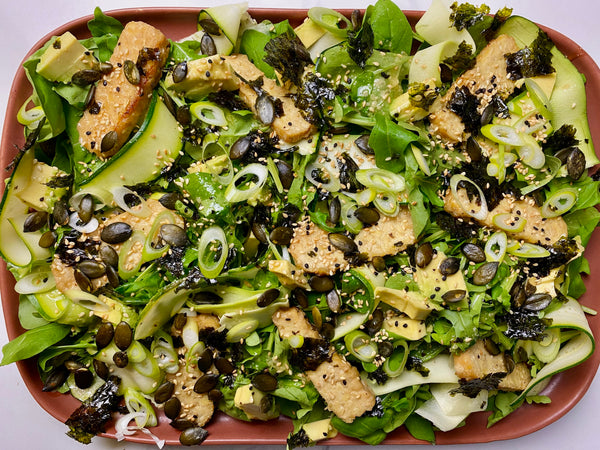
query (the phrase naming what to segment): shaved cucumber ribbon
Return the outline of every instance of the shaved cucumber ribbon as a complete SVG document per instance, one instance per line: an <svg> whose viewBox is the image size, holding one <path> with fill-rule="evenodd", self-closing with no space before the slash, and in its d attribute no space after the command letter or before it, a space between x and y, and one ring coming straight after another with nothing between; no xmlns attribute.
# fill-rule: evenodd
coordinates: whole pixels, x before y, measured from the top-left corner
<svg viewBox="0 0 600 450"><path fill-rule="evenodd" d="M451 41L459 43L464 41L472 47L470 48L477 48L472 37L466 29L460 31L453 27L450 20L451 9L441 0L433 0L428 10L423 15L415 26L415 31L428 43L432 45L438 44L445 41ZM447 22L447 27L442 25Z"/></svg>
<svg viewBox="0 0 600 450"><path fill-rule="evenodd" d="M391 378L383 384L378 384L374 381L367 378L367 373L361 373L361 377L363 381L372 391L377 396L384 395L394 391L402 389L406 387L417 385L437 383L458 383L458 378L455 372L452 357L448 355L441 354L424 363L423 366L429 369L429 376L422 376L419 372L413 371L405 371L397 377Z"/></svg>
<svg viewBox="0 0 600 450"><path fill-rule="evenodd" d="M580 331L580 334L572 338L562 346L554 360L544 366L530 382L520 395L512 402L514 404L522 400L535 387L550 377L570 368L580 364L592 355L595 347L595 341L587 320L580 304L575 300L571 298L561 308L546 315L545 318L553 320L550 328L558 328L576 330Z"/></svg>
<svg viewBox="0 0 600 450"><path fill-rule="evenodd" d="M435 83L436 86L441 86L440 63L445 59L454 55L458 48L458 43L454 41L448 40L431 46L417 52L413 57L409 70L409 85L415 83Z"/></svg>

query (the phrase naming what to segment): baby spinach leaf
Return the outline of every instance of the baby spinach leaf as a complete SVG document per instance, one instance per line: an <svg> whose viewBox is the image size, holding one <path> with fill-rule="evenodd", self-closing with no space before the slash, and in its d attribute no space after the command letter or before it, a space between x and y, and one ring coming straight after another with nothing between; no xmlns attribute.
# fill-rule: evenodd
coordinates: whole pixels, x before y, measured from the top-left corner
<svg viewBox="0 0 600 450"><path fill-rule="evenodd" d="M2 349L3 357L0 363L0 366L10 364L14 362L32 357L58 342L68 335L70 331L71 326L55 323L50 323L27 331L15 339L4 345Z"/></svg>
<svg viewBox="0 0 600 450"><path fill-rule="evenodd" d="M370 136L369 144L375 153L376 166L398 173L403 170L405 166L404 152L409 144L418 140L418 137L413 133L401 127L386 116L379 113L376 117L376 122Z"/></svg>
<svg viewBox="0 0 600 450"><path fill-rule="evenodd" d="M373 45L375 49L397 53L404 53L409 54L411 50L413 35L411 27L407 19L398 6L392 0L380 0L375 4L367 8L367 17L371 25L373 36Z"/></svg>

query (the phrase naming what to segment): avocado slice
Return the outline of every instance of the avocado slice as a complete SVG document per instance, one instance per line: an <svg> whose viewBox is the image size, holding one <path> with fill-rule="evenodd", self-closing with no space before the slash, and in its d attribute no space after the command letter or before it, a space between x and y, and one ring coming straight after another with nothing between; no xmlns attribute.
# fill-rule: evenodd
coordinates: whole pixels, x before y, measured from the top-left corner
<svg viewBox="0 0 600 450"><path fill-rule="evenodd" d="M398 316L393 316L384 320L383 327L390 335L408 340L415 341L420 339L427 334L425 320L420 320L412 319L408 317Z"/></svg>
<svg viewBox="0 0 600 450"><path fill-rule="evenodd" d="M235 406L243 411L247 415L249 419L256 419L266 421L276 417L280 414L275 406L274 408L275 403L271 402L268 394L256 388L252 384L241 386L235 391L234 402Z"/></svg>
<svg viewBox="0 0 600 450"><path fill-rule="evenodd" d="M227 60L216 55L209 57L193 60L187 62L187 76L181 81L175 82L172 72L167 75L165 79L164 86L168 90L183 94L187 98L194 100L200 100L210 93L222 90L228 90L232 91L238 89L239 85L239 81Z"/></svg>
<svg viewBox="0 0 600 450"><path fill-rule="evenodd" d="M34 160L32 169L27 186L17 194L19 198L38 211L44 211L51 212L56 201L67 193L67 188L53 188L48 185L54 178L68 175L56 167L44 163L40 161Z"/></svg>
<svg viewBox="0 0 600 450"><path fill-rule="evenodd" d="M73 34L67 31L63 34L51 40L49 45L42 55L36 69L37 73L50 81L56 81L66 83L70 82L73 75L80 70L91 69L96 65L96 60L92 53L77 40Z"/></svg>

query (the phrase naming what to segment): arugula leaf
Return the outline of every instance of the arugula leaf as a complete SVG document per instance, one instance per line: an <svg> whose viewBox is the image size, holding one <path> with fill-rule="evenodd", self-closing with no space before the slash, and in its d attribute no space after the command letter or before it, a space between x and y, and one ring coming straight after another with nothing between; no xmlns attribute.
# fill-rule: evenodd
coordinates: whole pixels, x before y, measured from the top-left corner
<svg viewBox="0 0 600 450"><path fill-rule="evenodd" d="M435 441L435 434L432 423L417 414L412 414L406 419L404 424L411 435L417 439L422 440L429 442L434 445Z"/></svg>
<svg viewBox="0 0 600 450"><path fill-rule="evenodd" d="M512 392L498 392L496 395L489 398L488 407L487 409L492 411L492 413L488 418L487 428L490 427L520 407L523 401L513 404L514 400L520 395Z"/></svg>
<svg viewBox="0 0 600 450"><path fill-rule="evenodd" d="M55 323L48 323L48 324L29 330L6 344L2 348L3 357L0 363L0 367L17 361L29 358L38 354L44 350L60 341L68 335L70 331L71 326Z"/></svg>
<svg viewBox="0 0 600 450"><path fill-rule="evenodd" d="M93 37L100 37L109 34L113 34L119 36L124 28L122 24L116 19L112 17L105 15L102 11L100 7L96 7L94 11L94 19L88 21L88 27Z"/></svg>
<svg viewBox="0 0 600 450"><path fill-rule="evenodd" d="M170 41L170 45L171 51L170 50L169 60L176 64L185 61L189 61L201 58L201 56L197 50L200 50L201 44L199 41L193 40L187 40L189 41L179 42Z"/></svg>
<svg viewBox="0 0 600 450"><path fill-rule="evenodd" d="M586 246L593 232L600 221L600 212L595 207L591 206L586 208L570 212L562 217L567 225L569 237L581 236L582 245Z"/></svg>

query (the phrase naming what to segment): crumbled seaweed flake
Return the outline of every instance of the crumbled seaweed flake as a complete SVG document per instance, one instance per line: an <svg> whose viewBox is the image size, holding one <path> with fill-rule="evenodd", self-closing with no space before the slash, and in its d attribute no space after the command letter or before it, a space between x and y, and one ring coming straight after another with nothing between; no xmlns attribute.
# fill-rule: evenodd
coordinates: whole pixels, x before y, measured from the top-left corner
<svg viewBox="0 0 600 450"><path fill-rule="evenodd" d="M490 8L486 4L477 7L469 3L462 3L454 2L450 7L452 11L450 15L450 20L455 28L460 31L461 30L472 26L481 20L490 12Z"/></svg>
<svg viewBox="0 0 600 450"><path fill-rule="evenodd" d="M372 409L363 413L361 417L376 417L380 418L384 416L384 408L382 402L381 397L377 396L376 398L375 396L375 404ZM376 371L379 370L383 370L379 367Z"/></svg>
<svg viewBox="0 0 600 450"><path fill-rule="evenodd" d="M87 401L74 411L65 423L69 428L68 435L82 443L89 444L93 436L99 433L104 432L106 423L111 419L112 413L116 411L121 398L117 393L119 388L120 380L119 378L112 376L93 394L91 400Z"/></svg>
<svg viewBox="0 0 600 450"><path fill-rule="evenodd" d="M371 27L368 22L364 22L362 26L358 32L351 30L348 33L348 53L350 57L360 68L364 68L367 60L373 53L374 39L374 35Z"/></svg>
<svg viewBox="0 0 600 450"><path fill-rule="evenodd" d="M291 364L303 371L314 370L322 363L326 361L331 361L331 356L328 342L323 339L309 338L305 338L302 347L296 349L292 349L292 354L290 360Z"/></svg>
<svg viewBox="0 0 600 450"><path fill-rule="evenodd" d="M528 269L528 274L540 277L548 276L551 270L562 266L579 254L579 247L577 243L574 239L564 239L564 237L546 249L550 252L549 256L542 258L536 258L533 260L527 260L525 265Z"/></svg>
<svg viewBox="0 0 600 450"><path fill-rule="evenodd" d="M71 186L73 182L74 178L74 174L68 174L66 175L58 175L51 178L45 185L52 189L59 188L67 188Z"/></svg>
<svg viewBox="0 0 600 450"><path fill-rule="evenodd" d="M256 130L248 135L250 142L250 147L243 157L242 160L247 163L255 162L264 163L264 158L274 154L279 154L287 152L289 149L281 150L283 149L278 148L279 140L277 136L272 136L266 133Z"/></svg>
<svg viewBox="0 0 600 450"><path fill-rule="evenodd" d="M405 366L406 370L414 370L426 378L429 374L429 369L424 366L422 359L415 356L409 355L406 362Z"/></svg>
<svg viewBox="0 0 600 450"><path fill-rule="evenodd" d="M454 55L443 60L443 63L450 67L455 71L462 72L472 68L475 64L475 60L472 46L464 41L462 41Z"/></svg>
<svg viewBox="0 0 600 450"><path fill-rule="evenodd" d="M441 229L450 233L451 237L455 239L462 240L470 239L477 235L479 230L481 227L474 223L465 221L465 220L460 221L456 218L445 212L440 212L434 217L437 224Z"/></svg>
<svg viewBox="0 0 600 450"><path fill-rule="evenodd" d="M264 61L275 69L281 75L284 82L289 80L297 86L301 85L302 76L306 67L313 63L310 54L299 38L292 33L288 32L273 38L266 44L264 49L266 53Z"/></svg>
<svg viewBox="0 0 600 450"><path fill-rule="evenodd" d="M183 256L184 256L186 251L186 247L182 247L172 246L164 255L157 259L157 265L165 269L170 272L173 276L179 278L184 276Z"/></svg>
<svg viewBox="0 0 600 450"><path fill-rule="evenodd" d="M449 109L460 117L465 126L465 130L471 133L475 133L479 130L481 122L481 116L478 110L480 102L478 97L470 92L469 88L466 86L462 86L455 89L448 105Z"/></svg>
<svg viewBox="0 0 600 450"><path fill-rule="evenodd" d="M199 340L205 343L206 346L223 352L227 350L229 344L227 343L226 338L228 331L227 329L220 330L216 330L212 328L205 328L199 331Z"/></svg>
<svg viewBox="0 0 600 450"><path fill-rule="evenodd" d="M508 327L504 334L511 339L518 339L539 341L543 339L543 334L547 326L547 321L539 318L537 314L524 311L519 309L520 310L512 310L504 316Z"/></svg>
<svg viewBox="0 0 600 450"><path fill-rule="evenodd" d="M340 183L346 187L345 190L349 192L357 192L365 187L356 179L356 173L359 169L358 164L354 160L348 153L344 153L341 157L337 158L338 165L339 171L339 175Z"/></svg>
<svg viewBox="0 0 600 450"><path fill-rule="evenodd" d="M232 111L250 110L247 106L241 99L238 95L239 91L231 91L221 90L217 92L213 92L208 95L208 100L213 102L220 106Z"/></svg>
<svg viewBox="0 0 600 450"><path fill-rule="evenodd" d="M55 254L59 256L61 262L69 266L72 266L81 261L93 259L93 256L96 252L96 247L97 243L91 239L80 240L81 233L75 230L71 230L64 233L62 238L57 246Z"/></svg>
<svg viewBox="0 0 600 450"><path fill-rule="evenodd" d="M298 93L294 95L295 106L301 111L303 116L308 122L321 126L326 126L327 124L325 111L328 105L334 100L336 93L331 84L328 80L311 73L306 76L302 85L302 89Z"/></svg>
<svg viewBox="0 0 600 450"><path fill-rule="evenodd" d="M498 372L496 373L491 373L486 375L482 378L478 378L470 380L460 379L459 382L460 386L450 391L451 395L462 394L470 398L475 398L483 390L493 391L497 389L499 384L507 374L506 372Z"/></svg>
<svg viewBox="0 0 600 450"><path fill-rule="evenodd" d="M386 383L389 377L385 372L382 367L378 367L375 371L368 373L367 378L374 381L379 385L382 385Z"/></svg>
<svg viewBox="0 0 600 450"><path fill-rule="evenodd" d="M514 53L505 55L507 66L507 72L512 80L550 74L555 71L551 63L552 57L551 50L554 45L546 33L539 29L538 35L529 47L526 47Z"/></svg>
<svg viewBox="0 0 600 450"><path fill-rule="evenodd" d="M575 137L576 133L576 129L571 125L565 124L546 138L542 145L544 151L554 154L563 149L576 146L579 144L579 140Z"/></svg>
<svg viewBox="0 0 600 450"><path fill-rule="evenodd" d="M312 444L304 428L300 428L296 433L290 433L287 439L287 448L292 449L299 447L308 447Z"/></svg>
<svg viewBox="0 0 600 450"><path fill-rule="evenodd" d="M408 91L409 100L412 106L421 108L428 109L438 96L439 90L436 86L432 86L428 84L418 82L410 84Z"/></svg>
<svg viewBox="0 0 600 450"><path fill-rule="evenodd" d="M487 29L482 32L482 34L487 41L492 40L496 32L505 21L512 15L513 9L507 7L503 7L496 12L493 18L491 25Z"/></svg>

